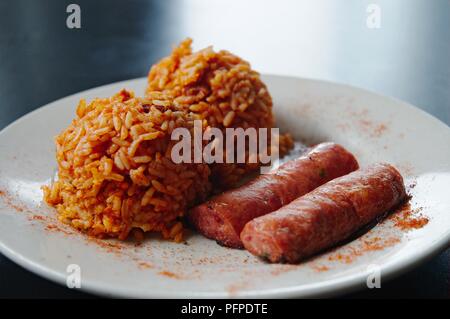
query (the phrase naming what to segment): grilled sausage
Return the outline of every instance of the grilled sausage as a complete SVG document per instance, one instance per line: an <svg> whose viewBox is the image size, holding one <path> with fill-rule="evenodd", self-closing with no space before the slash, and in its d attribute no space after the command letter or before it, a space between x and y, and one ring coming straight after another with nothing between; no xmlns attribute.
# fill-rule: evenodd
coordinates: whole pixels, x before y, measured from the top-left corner
<svg viewBox="0 0 450 319"><path fill-rule="evenodd" d="M255 255L266 258L272 262L282 262L295 263L318 252L331 247L346 239L357 230L399 205L406 197L405 189L402 177L394 167L388 164L377 164L333 180L319 187L276 211L269 214L255 219L246 224L241 234L241 238L245 248Z"/></svg>
<svg viewBox="0 0 450 319"><path fill-rule="evenodd" d="M323 143L314 147L298 158L287 162L268 174L261 175L252 181L236 189L225 192L194 208L189 213L188 218L198 231L207 237L216 240L219 244L230 247L239 248L243 247L239 236L246 223L255 218L272 212L330 180L358 169L358 164L354 156L338 144L330 143Z"/></svg>

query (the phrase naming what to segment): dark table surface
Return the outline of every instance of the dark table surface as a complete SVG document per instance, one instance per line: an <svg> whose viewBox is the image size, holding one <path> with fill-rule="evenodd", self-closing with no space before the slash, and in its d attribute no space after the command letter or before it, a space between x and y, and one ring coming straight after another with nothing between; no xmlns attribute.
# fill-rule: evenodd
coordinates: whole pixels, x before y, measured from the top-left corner
<svg viewBox="0 0 450 319"><path fill-rule="evenodd" d="M210 1L206 0L174 1L10 0L1 0L0 6L0 129L32 110L64 96L111 82L145 76L150 65L169 52L175 43L187 36L194 38L194 48L200 48L212 44L217 48L225 48L252 62L253 67L261 72L325 79L358 86L407 101L425 110L449 125L450 119L450 0L404 0L366 1L362 0L330 1L242 1L238 0ZM347 297L429 297L448 298L450 294L449 273L450 249L446 250L414 270L388 282L382 284L382 288L354 293ZM35 276L0 255L0 297L91 297L81 292L68 289ZM69 29L66 25L66 7L71 3L79 4L81 11L81 29ZM380 22L379 28L373 28L371 22Z"/></svg>

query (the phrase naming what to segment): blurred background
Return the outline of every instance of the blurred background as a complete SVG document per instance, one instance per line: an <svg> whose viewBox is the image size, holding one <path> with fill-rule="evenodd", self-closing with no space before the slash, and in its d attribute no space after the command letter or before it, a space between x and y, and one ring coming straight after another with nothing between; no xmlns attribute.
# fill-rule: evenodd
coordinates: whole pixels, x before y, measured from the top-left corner
<svg viewBox="0 0 450 319"><path fill-rule="evenodd" d="M124 1L102 0L0 0L0 129L32 110L57 99L83 90L112 82L145 76L150 66L168 53L177 42L188 36L194 39L194 49L212 45L217 49L227 49L251 62L253 67L262 73L289 75L327 80L350 84L404 100L421 108L450 125L450 0L317 0L313 1L287 0L130 0ZM427 297L448 298L450 294L449 272L450 249L420 267L388 283L383 283L382 288L355 293L347 297ZM58 286L27 272L0 255L0 297L90 297L83 293ZM81 9L81 29L68 29L66 8L70 3L78 4Z"/></svg>

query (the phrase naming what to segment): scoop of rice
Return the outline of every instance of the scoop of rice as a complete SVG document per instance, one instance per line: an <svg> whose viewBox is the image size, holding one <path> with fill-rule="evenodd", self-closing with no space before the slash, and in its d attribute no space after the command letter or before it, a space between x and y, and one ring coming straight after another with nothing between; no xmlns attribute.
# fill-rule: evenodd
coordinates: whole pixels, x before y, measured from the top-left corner
<svg viewBox="0 0 450 319"><path fill-rule="evenodd" d="M211 172L206 164L174 164L171 159L171 149L176 141L171 141L170 134L176 127L184 127L192 130L194 120L199 119L200 115L178 108L170 95L159 92L148 94L146 98L136 98L132 92L124 90L110 98L94 100L88 104L82 99L76 110L76 117L68 128L56 137L58 177L51 185L44 187L44 200L57 208L59 219L93 236L102 237L108 236L123 239L132 231L138 236L142 236L142 232L156 231L161 232L164 238L171 238L179 242L182 238L182 225L179 219L190 205L205 198L210 190L209 176Z"/></svg>
<svg viewBox="0 0 450 319"><path fill-rule="evenodd" d="M165 92L175 96L174 104L197 114L206 121L206 125L223 129L230 127L255 128L271 128L274 124L274 118L272 114L272 99L265 85L261 80L259 74L251 68L249 63L227 51L215 52L210 46L194 53L191 47L192 39L186 39L167 57L163 59L152 67L148 75L147 94L156 91ZM221 188L227 188L237 184L243 175L258 168L258 163L249 163L247 154L245 164L211 164L212 180L214 185ZM280 149L282 153L292 146L292 139L288 136L281 136L280 141Z"/></svg>
<svg viewBox="0 0 450 319"><path fill-rule="evenodd" d="M211 46L193 53L191 47L192 39L186 39L177 46L170 55L151 67L148 77L147 93L155 91L168 91L175 96L174 103L201 115L208 120L208 124L214 127L272 127L273 123L272 108L272 99L265 85L256 71L252 70L249 63L227 51L215 52Z"/></svg>

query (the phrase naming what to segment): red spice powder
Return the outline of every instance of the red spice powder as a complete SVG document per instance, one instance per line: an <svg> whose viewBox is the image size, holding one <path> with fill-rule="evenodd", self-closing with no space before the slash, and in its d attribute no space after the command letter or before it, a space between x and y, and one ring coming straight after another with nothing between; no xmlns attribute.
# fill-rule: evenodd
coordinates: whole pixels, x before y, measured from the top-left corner
<svg viewBox="0 0 450 319"><path fill-rule="evenodd" d="M348 264L352 263L355 259L363 255L368 252L373 251L377 251L382 250L388 247L394 246L396 244L400 242L400 239L396 237L388 237L384 238L380 237L371 237L373 238L360 239L360 244L356 247L350 247L343 249L343 250L328 257L328 261L337 261L342 262Z"/></svg>
<svg viewBox="0 0 450 319"><path fill-rule="evenodd" d="M117 253L123 249L124 247L122 244L110 241L107 240L109 239L101 239L94 237L90 236L86 236L87 241L89 242L93 242L95 243L102 248L103 248L108 252Z"/></svg>
<svg viewBox="0 0 450 319"><path fill-rule="evenodd" d="M400 228L402 230L407 231L415 229L419 229L423 227L428 224L429 220L429 218L421 214L417 215L418 213L421 209L417 209L417 210L404 211L396 214L393 218L394 223L396 227Z"/></svg>
<svg viewBox="0 0 450 319"><path fill-rule="evenodd" d="M234 296L238 294L241 291L250 287L250 286L249 282L245 281L241 281L243 282L239 282L229 285L226 289L227 291L230 296Z"/></svg>
<svg viewBox="0 0 450 319"><path fill-rule="evenodd" d="M422 214L423 207L420 207L413 209L410 203L411 202L407 202L401 206L396 212L391 215L389 219L391 219L396 227L404 231L407 231L415 229L419 229L423 227L428 224L429 218Z"/></svg>
<svg viewBox="0 0 450 319"><path fill-rule="evenodd" d="M24 212L25 208L22 206L21 206L14 204L10 204L10 207L14 209L19 212Z"/></svg>
<svg viewBox="0 0 450 319"><path fill-rule="evenodd" d="M18 204L14 202L14 198L8 192L4 190L0 190L0 196L3 200L6 205L11 208L17 211L18 212L23 212L28 208L22 204Z"/></svg>
<svg viewBox="0 0 450 319"><path fill-rule="evenodd" d="M157 274L162 275L170 278L177 279L182 279L181 276L178 275L172 272L168 271L162 271Z"/></svg>
<svg viewBox="0 0 450 319"><path fill-rule="evenodd" d="M385 132L388 128L387 124L381 123L376 124L369 120L365 119L359 119L358 123L361 129L366 132L371 136L369 137L377 138L381 137Z"/></svg>
<svg viewBox="0 0 450 319"><path fill-rule="evenodd" d="M278 276L291 271L298 269L298 266L296 265L274 265L271 271L270 270L270 274L274 276Z"/></svg>
<svg viewBox="0 0 450 319"><path fill-rule="evenodd" d="M349 116L353 118L352 123L356 124L360 130L368 135L373 138L378 138L382 136L388 129L388 125L384 123L375 123L371 121L369 116L369 112L366 108L360 111L355 111L348 107L347 111Z"/></svg>
<svg viewBox="0 0 450 319"><path fill-rule="evenodd" d="M45 226L45 230L53 232L58 232L62 233L66 235L71 235L72 233L55 224L48 224Z"/></svg>
<svg viewBox="0 0 450 319"><path fill-rule="evenodd" d="M387 126L384 124L380 124L376 125L373 131L373 133L372 135L376 137L380 137L387 129Z"/></svg>
<svg viewBox="0 0 450 319"><path fill-rule="evenodd" d="M315 264L311 266L314 271L319 272L324 272L329 270L331 268L325 265L315 265Z"/></svg>
<svg viewBox="0 0 450 319"><path fill-rule="evenodd" d="M346 132L350 129L350 125L347 123L340 123L342 124L338 124L337 127L340 131L345 133Z"/></svg>
<svg viewBox="0 0 450 319"><path fill-rule="evenodd" d="M140 261L142 262L138 262L138 266L143 269L149 269L154 268L153 265L149 264L151 263L144 262Z"/></svg>

